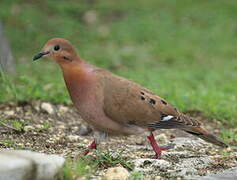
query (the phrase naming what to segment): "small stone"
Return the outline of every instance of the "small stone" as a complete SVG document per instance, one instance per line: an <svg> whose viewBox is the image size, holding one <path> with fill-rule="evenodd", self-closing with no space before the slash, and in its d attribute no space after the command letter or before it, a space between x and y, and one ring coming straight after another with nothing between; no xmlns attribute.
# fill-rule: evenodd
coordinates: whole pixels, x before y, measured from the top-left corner
<svg viewBox="0 0 237 180"><path fill-rule="evenodd" d="M14 111L12 110L8 111L5 111L4 114L8 116L10 116L14 115Z"/></svg>
<svg viewBox="0 0 237 180"><path fill-rule="evenodd" d="M156 176L154 180L161 180L162 179L161 176Z"/></svg>
<svg viewBox="0 0 237 180"><path fill-rule="evenodd" d="M113 168L108 168L104 175L104 178L107 180L127 180L129 178L130 174L127 170L128 169L126 169L122 167L111 167Z"/></svg>
<svg viewBox="0 0 237 180"><path fill-rule="evenodd" d="M80 130L79 129L79 127L77 126L72 126L71 128L73 132Z"/></svg>
<svg viewBox="0 0 237 180"><path fill-rule="evenodd" d="M144 139L142 138L136 138L135 141L136 145L144 145Z"/></svg>
<svg viewBox="0 0 237 180"><path fill-rule="evenodd" d="M28 146L31 146L31 143L28 142L24 145Z"/></svg>
<svg viewBox="0 0 237 180"><path fill-rule="evenodd" d="M24 127L24 131L28 132L29 131L33 131L35 128L32 126L28 125Z"/></svg>
<svg viewBox="0 0 237 180"><path fill-rule="evenodd" d="M66 126L64 125L60 125L59 124L58 129L66 129Z"/></svg>
<svg viewBox="0 0 237 180"><path fill-rule="evenodd" d="M75 180L87 180L89 178L84 177L80 177Z"/></svg>
<svg viewBox="0 0 237 180"><path fill-rule="evenodd" d="M22 109L21 107L16 107L16 112L20 112Z"/></svg>
<svg viewBox="0 0 237 180"><path fill-rule="evenodd" d="M86 144L90 142L88 139L83 139L83 143L87 143Z"/></svg>
<svg viewBox="0 0 237 180"><path fill-rule="evenodd" d="M69 108L65 106L60 106L59 109L59 113L65 114L64 113L68 112Z"/></svg>
<svg viewBox="0 0 237 180"><path fill-rule="evenodd" d="M81 136L75 135L71 135L67 136L67 137L70 142L75 142L79 141L80 137Z"/></svg>
<svg viewBox="0 0 237 180"><path fill-rule="evenodd" d="M36 129L42 129L43 127L43 125L37 124L35 126Z"/></svg>
<svg viewBox="0 0 237 180"><path fill-rule="evenodd" d="M169 141L167 137L163 132L162 134L160 134L156 136L156 140L161 144L165 144L169 143Z"/></svg>
<svg viewBox="0 0 237 180"><path fill-rule="evenodd" d="M49 114L53 114L54 113L54 109L52 105L49 103L43 102L41 105L41 109Z"/></svg>

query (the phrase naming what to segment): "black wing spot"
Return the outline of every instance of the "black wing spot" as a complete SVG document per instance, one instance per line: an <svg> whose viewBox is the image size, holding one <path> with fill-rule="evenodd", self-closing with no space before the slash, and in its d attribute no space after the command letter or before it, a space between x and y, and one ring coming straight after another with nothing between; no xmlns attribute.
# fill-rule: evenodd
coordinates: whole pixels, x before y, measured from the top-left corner
<svg viewBox="0 0 237 180"><path fill-rule="evenodd" d="M145 100L145 97L141 96L141 100Z"/></svg>
<svg viewBox="0 0 237 180"><path fill-rule="evenodd" d="M169 104L165 101L163 100L162 100L160 101L165 105Z"/></svg>
<svg viewBox="0 0 237 180"><path fill-rule="evenodd" d="M156 103L156 101L155 100L151 98L149 102L150 104L155 105Z"/></svg>
<svg viewBox="0 0 237 180"><path fill-rule="evenodd" d="M174 108L175 111L178 112L177 108Z"/></svg>
<svg viewBox="0 0 237 180"><path fill-rule="evenodd" d="M143 95L145 95L145 93L141 91L140 93Z"/></svg>

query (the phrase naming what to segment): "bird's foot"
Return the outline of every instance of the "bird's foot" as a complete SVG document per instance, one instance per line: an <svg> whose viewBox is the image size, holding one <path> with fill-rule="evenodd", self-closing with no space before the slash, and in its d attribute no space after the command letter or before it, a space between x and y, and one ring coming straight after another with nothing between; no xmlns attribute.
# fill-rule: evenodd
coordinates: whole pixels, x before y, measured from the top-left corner
<svg viewBox="0 0 237 180"><path fill-rule="evenodd" d="M152 147L155 153L155 157L156 159L160 159L161 155L161 152L165 150L168 150L174 148L174 144L172 144L164 146L159 146L154 137L153 133L151 132L149 136L147 136L148 140L149 140Z"/></svg>
<svg viewBox="0 0 237 180"><path fill-rule="evenodd" d="M97 145L95 139L88 147L88 149L84 152L82 153L84 156L88 154L90 151L90 150L95 149L97 149Z"/></svg>

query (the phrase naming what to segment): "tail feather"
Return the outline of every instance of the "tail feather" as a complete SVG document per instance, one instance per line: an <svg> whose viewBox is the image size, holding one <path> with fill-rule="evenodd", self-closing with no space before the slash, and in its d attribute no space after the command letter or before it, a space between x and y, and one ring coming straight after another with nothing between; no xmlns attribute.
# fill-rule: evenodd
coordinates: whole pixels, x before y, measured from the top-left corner
<svg viewBox="0 0 237 180"><path fill-rule="evenodd" d="M185 132L186 130L186 132L196 136L206 141L221 147L226 148L229 146L226 144L221 140L217 137L211 134L206 130L204 128L198 127L193 128L195 127L192 128L184 129Z"/></svg>
<svg viewBox="0 0 237 180"><path fill-rule="evenodd" d="M229 146L226 144L217 137L211 134L206 130L203 127L202 129L202 124L197 120L185 115L181 113L180 112L179 116L174 117L176 116L167 115L163 116L160 121L148 124L148 127L152 129L170 129L174 128L181 129L185 131L206 141L216 145L225 148Z"/></svg>

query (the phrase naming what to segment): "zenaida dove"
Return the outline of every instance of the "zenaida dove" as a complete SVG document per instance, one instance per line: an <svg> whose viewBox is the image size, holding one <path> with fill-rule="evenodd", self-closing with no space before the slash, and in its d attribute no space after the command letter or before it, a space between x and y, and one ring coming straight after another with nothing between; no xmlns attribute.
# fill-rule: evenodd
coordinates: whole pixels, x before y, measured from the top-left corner
<svg viewBox="0 0 237 180"><path fill-rule="evenodd" d="M120 135L129 135L136 134L138 135L145 131L151 132L148 138L152 147L156 154L156 158L160 158L162 150L165 150L171 148L169 146L163 147L158 146L152 132L158 129L180 129L184 131L216 145L223 147L227 147L227 145L204 128L200 122L183 114L165 100L138 84L105 70L89 64L80 57L69 41L61 38L53 38L48 41L40 53L34 56L33 60L36 60L42 57L49 57L59 64L61 68L68 91L73 102L82 118L89 124L93 126L98 135L88 148L88 150L85 154L89 153L89 149L96 149L97 144L109 134Z"/></svg>

